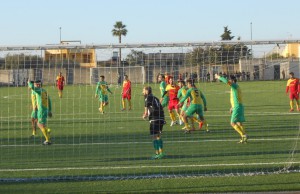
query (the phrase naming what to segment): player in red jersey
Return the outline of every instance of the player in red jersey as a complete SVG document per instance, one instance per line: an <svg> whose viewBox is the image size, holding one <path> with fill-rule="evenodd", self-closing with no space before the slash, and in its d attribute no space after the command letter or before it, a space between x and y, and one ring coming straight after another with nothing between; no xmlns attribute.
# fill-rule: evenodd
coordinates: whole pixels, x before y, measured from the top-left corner
<svg viewBox="0 0 300 194"><path fill-rule="evenodd" d="M176 117L173 111L175 108L175 112L176 112L179 119L179 123L181 126L183 122L182 122L180 118L180 114L179 105L178 107L179 100L177 96L179 89L180 89L178 85L176 85L174 81L172 76L169 76L169 83L166 88L163 97L168 93L169 99L169 103L168 108L170 116L172 121L170 126L177 124Z"/></svg>
<svg viewBox="0 0 300 194"><path fill-rule="evenodd" d="M60 98L62 98L63 89L65 80L64 77L64 75L63 77L61 72L60 72L56 79L56 85L58 89L58 93Z"/></svg>
<svg viewBox="0 0 300 194"><path fill-rule="evenodd" d="M124 75L123 87L122 94L122 111L126 110L126 106L125 99L129 100L128 101L128 108L129 106L128 110L131 110L132 106L131 108L131 82L128 78L128 75Z"/></svg>
<svg viewBox="0 0 300 194"><path fill-rule="evenodd" d="M299 78L296 78L295 79L293 71L289 73L290 78L287 82L286 90L286 94L291 93L289 94L290 102L290 112L294 111L294 105L293 101L295 98L297 110L300 111L299 106L299 97L300 87Z"/></svg>

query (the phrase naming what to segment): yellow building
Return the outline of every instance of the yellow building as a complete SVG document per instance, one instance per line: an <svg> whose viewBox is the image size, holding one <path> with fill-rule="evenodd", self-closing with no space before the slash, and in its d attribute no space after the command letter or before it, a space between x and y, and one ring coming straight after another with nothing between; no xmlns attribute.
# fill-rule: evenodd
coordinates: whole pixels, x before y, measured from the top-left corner
<svg viewBox="0 0 300 194"><path fill-rule="evenodd" d="M45 53L45 60L50 62L51 63L57 63L61 64L62 62L65 63L69 63L73 64L74 62L79 64L81 68L82 67L88 67L86 68L92 67L96 67L97 65L95 50L96 49L54 49L52 50L46 50Z"/></svg>
<svg viewBox="0 0 300 194"><path fill-rule="evenodd" d="M285 57L292 57L299 58L300 56L300 44L298 43L289 43L291 44L287 44L283 50L282 52L282 56Z"/></svg>

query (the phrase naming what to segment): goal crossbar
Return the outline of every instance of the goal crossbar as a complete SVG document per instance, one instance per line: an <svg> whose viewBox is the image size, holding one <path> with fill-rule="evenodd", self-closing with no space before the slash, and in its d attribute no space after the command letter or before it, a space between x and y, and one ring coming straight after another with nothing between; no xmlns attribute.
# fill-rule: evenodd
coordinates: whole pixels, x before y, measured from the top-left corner
<svg viewBox="0 0 300 194"><path fill-rule="evenodd" d="M201 42L184 42L162 43L144 43L128 44L124 43L118 44L82 44L66 45L62 44L40 45L27 45L5 46L0 46L0 51L19 50L38 50L61 49L106 49L129 48L157 48L157 47L161 48L180 47L215 46L220 46L224 44L235 45L237 44L252 45L278 44L300 43L300 40L261 40L239 41L211 41L205 42L207 41Z"/></svg>

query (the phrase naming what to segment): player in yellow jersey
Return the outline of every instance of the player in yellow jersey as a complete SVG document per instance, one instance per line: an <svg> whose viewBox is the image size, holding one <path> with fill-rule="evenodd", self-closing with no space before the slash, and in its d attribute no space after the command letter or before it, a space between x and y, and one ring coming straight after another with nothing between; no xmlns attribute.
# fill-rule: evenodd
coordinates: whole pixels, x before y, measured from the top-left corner
<svg viewBox="0 0 300 194"><path fill-rule="evenodd" d="M179 90L177 95L178 99L180 99L184 97L186 95L188 88L186 85L184 80L180 80L180 78L177 82L178 85L180 89ZM188 97L183 103L183 104L180 111L180 116L182 121L184 120L183 115L184 117L184 113L187 109L190 103L190 99ZM195 130L195 128L192 122L191 129L191 130ZM185 127L181 129L186 129L186 127Z"/></svg>
<svg viewBox="0 0 300 194"><path fill-rule="evenodd" d="M187 80L187 83L188 89L185 96L179 101L179 104L182 105L182 104L186 99L190 98L190 104L186 111L184 112L183 117L186 130L186 131L184 132L189 133L191 129L189 125L188 126L188 122L187 118L192 118L195 113L198 115L201 122L198 123L203 123L206 127L207 125L206 121L204 117L203 111L207 111L207 106L206 99L202 92L195 87L193 80Z"/></svg>
<svg viewBox="0 0 300 194"><path fill-rule="evenodd" d="M243 125L243 122L245 122L244 112L244 108L242 98L242 94L241 89L237 83L237 80L235 76L231 76L229 81L224 77L222 77L217 74L215 74L215 78L218 79L222 82L229 85L231 88L230 98L231 106L230 110L231 116L231 125L234 129L237 133L238 132L241 137L240 141L237 143L246 143L248 139L245 129Z"/></svg>
<svg viewBox="0 0 300 194"><path fill-rule="evenodd" d="M38 113L37 112L38 121L37 125L41 130L45 138L45 140L43 143L43 145L50 145L52 144L50 138L50 129L46 126L47 124L47 117L52 117L52 104L49 96L46 90L41 87L41 82L39 81L35 81L34 84L32 82L28 81L28 85L30 89L31 88L36 97Z"/></svg>
<svg viewBox="0 0 300 194"><path fill-rule="evenodd" d="M111 90L108 87L108 85L106 81L105 80L105 76L101 75L100 77L100 81L98 82L97 83L95 94L95 98L98 98L100 105L99 110L102 115L104 112L104 107L109 104L108 99L107 91L108 92L110 92L112 94Z"/></svg>

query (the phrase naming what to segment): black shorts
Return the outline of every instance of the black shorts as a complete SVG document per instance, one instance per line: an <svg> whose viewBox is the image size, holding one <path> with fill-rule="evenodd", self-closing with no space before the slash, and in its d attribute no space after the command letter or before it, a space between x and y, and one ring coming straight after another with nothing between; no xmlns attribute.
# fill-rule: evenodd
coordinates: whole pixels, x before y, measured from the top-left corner
<svg viewBox="0 0 300 194"><path fill-rule="evenodd" d="M164 120L159 120L155 121L150 121L150 135L156 135L161 133L163 129L163 124L164 126L165 122Z"/></svg>

